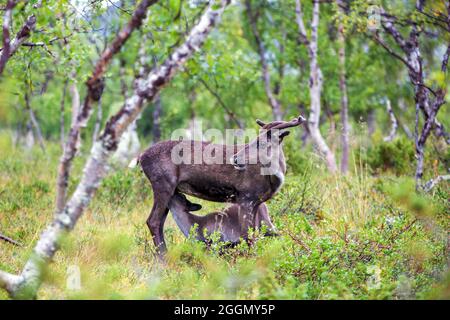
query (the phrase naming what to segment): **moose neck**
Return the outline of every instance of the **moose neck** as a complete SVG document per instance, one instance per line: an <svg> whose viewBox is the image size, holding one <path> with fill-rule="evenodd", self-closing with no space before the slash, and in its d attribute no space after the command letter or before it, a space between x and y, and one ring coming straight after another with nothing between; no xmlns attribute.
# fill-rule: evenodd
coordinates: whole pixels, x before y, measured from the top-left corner
<svg viewBox="0 0 450 320"><path fill-rule="evenodd" d="M282 144L280 144L279 149L279 160L277 164L277 168L275 169L273 174L269 176L271 186L274 193L276 193L284 182L286 170L286 166L285 159L283 151Z"/></svg>

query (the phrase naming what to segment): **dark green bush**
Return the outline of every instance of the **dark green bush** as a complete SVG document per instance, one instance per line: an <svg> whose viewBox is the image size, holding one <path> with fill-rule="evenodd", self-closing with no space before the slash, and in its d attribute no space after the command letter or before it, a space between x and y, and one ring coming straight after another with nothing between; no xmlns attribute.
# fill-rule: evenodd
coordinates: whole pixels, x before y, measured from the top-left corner
<svg viewBox="0 0 450 320"><path fill-rule="evenodd" d="M309 146L302 147L300 141L294 137L288 136L284 141L283 145L283 149L287 164L287 172L290 174L301 174L310 169L313 163L313 157Z"/></svg>
<svg viewBox="0 0 450 320"><path fill-rule="evenodd" d="M119 169L105 178L102 183L102 184L97 193L97 197L96 201L100 203L107 203L114 206L124 206L128 205L135 206L137 202L142 202L143 200L151 195L151 189L146 181L146 179L138 169L132 170L126 168L124 169Z"/></svg>
<svg viewBox="0 0 450 320"><path fill-rule="evenodd" d="M413 142L404 137L399 137L389 142L382 141L375 143L364 152L358 151L357 154L357 158L369 167L374 173L390 172L396 175L409 174L414 170L415 151Z"/></svg>

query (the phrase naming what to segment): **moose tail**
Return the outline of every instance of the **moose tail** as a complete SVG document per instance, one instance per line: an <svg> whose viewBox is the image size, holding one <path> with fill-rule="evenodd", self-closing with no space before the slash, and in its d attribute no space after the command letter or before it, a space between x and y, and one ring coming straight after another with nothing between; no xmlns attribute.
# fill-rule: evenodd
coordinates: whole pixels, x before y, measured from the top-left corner
<svg viewBox="0 0 450 320"><path fill-rule="evenodd" d="M138 156L132 159L129 164L128 167L129 168L133 169L133 168L137 167L140 162L140 155L138 155Z"/></svg>

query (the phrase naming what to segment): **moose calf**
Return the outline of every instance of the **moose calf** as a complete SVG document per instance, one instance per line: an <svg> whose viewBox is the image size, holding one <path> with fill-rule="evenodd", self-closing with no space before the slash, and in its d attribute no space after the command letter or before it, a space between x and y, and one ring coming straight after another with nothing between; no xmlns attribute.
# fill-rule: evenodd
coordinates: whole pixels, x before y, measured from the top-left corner
<svg viewBox="0 0 450 320"><path fill-rule="evenodd" d="M197 211L201 209L201 206L190 202L183 194L177 193L171 199L169 203L169 208L173 215L175 222L187 238L192 228L197 224L196 235L197 240L207 242L205 235L205 231L208 236L217 231L220 235L220 241L235 244L239 242L241 238L245 239L247 235L242 232L239 222L240 205L235 204L230 206L223 211L219 212L213 212L203 216L192 214L191 211ZM269 216L267 206L263 203L259 205L256 213L254 228L259 229L264 225L268 228L264 235L267 236L276 236L275 226L272 223Z"/></svg>

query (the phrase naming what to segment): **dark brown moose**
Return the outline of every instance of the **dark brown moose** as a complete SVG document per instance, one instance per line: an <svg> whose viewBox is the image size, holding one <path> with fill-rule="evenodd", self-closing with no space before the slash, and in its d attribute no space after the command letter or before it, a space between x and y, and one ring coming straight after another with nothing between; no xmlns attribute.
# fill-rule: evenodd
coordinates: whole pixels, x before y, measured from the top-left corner
<svg viewBox="0 0 450 320"><path fill-rule="evenodd" d="M171 140L160 142L150 147L139 156L137 160L152 186L154 197L153 207L147 220L147 224L160 257L167 251L164 237L163 228L168 212L170 199L179 192L206 200L217 202L226 202L239 204L240 208L238 216L239 233L245 237L250 227L255 227L255 217L260 204L271 198L280 188L283 183L286 170L286 164L281 144L284 137L290 133L286 130L300 125L306 120L300 116L290 121L274 121L267 124L257 119L258 125L262 126L259 136L248 144L240 145L221 145L208 142L188 140L176 141ZM199 153L211 150L222 158L219 163L207 163L202 158L200 163L175 163L172 159L174 149L184 152L190 152L191 159L195 159Z"/></svg>

